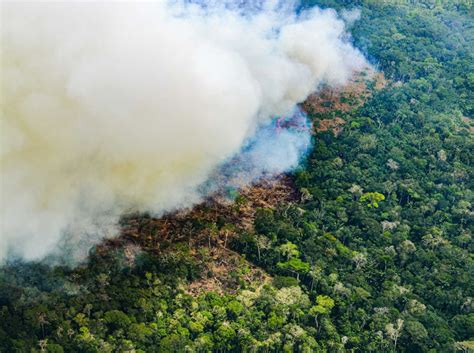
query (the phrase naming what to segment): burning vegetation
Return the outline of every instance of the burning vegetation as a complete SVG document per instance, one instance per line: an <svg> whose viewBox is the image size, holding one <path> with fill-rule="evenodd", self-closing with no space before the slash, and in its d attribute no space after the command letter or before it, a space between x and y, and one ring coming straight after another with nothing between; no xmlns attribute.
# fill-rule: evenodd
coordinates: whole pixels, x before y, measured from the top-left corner
<svg viewBox="0 0 474 353"><path fill-rule="evenodd" d="M281 175L270 179L263 179L249 186L246 182L239 183L238 178L232 182L239 188L216 193L194 208L168 214L161 217L153 217L147 214L131 214L121 217L121 236L107 240L97 247L97 251L104 254L112 248L124 247L125 255L129 254L129 263L133 267L133 254L139 249L154 253L164 254L176 251L176 244L185 244L189 250L188 254L203 268L202 277L192 282L187 286L186 291L195 295L211 290L219 292L234 291L243 285L258 286L267 282L271 277L261 269L250 263L239 254L233 251L229 246L236 235L243 232L252 232L256 214L259 209L275 209L283 205L297 204L304 197L294 185L291 176ZM327 88L310 96L301 106L313 118L315 133L331 130L337 137L346 121L337 116L330 118L320 118L332 112L343 113L356 108L371 96L373 89L381 89L387 84L382 74L367 70L355 75L346 89L333 89ZM276 119L274 128L280 131L287 129L300 129L307 126L303 123L299 115L294 119Z"/></svg>

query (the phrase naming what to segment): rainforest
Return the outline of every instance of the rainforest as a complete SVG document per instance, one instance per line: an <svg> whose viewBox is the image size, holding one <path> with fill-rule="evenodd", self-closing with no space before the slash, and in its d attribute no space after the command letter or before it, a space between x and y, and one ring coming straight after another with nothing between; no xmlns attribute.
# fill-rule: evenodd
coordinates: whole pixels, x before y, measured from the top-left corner
<svg viewBox="0 0 474 353"><path fill-rule="evenodd" d="M470 0L304 0L296 2L262 1L172 1L135 3L111 2L3 2L1 18L1 91L0 352L141 352L474 352L473 132L474 128L474 3Z"/></svg>

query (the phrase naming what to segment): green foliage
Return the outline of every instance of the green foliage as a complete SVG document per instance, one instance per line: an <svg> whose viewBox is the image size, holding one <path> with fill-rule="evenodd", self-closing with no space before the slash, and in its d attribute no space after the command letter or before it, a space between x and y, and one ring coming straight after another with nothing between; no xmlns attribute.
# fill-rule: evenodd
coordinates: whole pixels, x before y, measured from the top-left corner
<svg viewBox="0 0 474 353"><path fill-rule="evenodd" d="M432 1L388 1L311 0L303 2L303 6L318 4L342 9L355 5L361 9L361 19L350 26L354 43L374 61L390 81L384 89L372 92L371 98L360 108L341 114L346 123L337 138L330 132L315 133L313 150L304 166L293 176L301 195L301 202L257 211L253 231L242 232L228 245L273 276L272 284L243 285L223 293L211 292L191 296L185 286L203 275L186 243L174 244L159 255L144 251L137 259L134 268L125 267L119 256L92 254L88 263L75 269L18 263L0 269L0 352L38 352L43 348L48 352L346 352L468 352L473 349L474 335L474 274L472 230L474 196L472 120L474 111L474 77L472 9L466 1ZM198 226L207 228L212 246L221 224L217 222ZM198 251L202 258L211 261L211 245ZM238 208L248 201L232 189ZM331 112L311 117L315 119L332 118Z"/></svg>
<svg viewBox="0 0 474 353"><path fill-rule="evenodd" d="M317 304L310 309L310 315L315 315L323 314L321 315L329 314L331 310L334 306L334 300L328 296L324 295L318 295L316 299Z"/></svg>
<svg viewBox="0 0 474 353"><path fill-rule="evenodd" d="M131 321L129 317L123 312L119 310L113 310L106 312L104 315L104 321L107 325L113 329L117 329L121 328L124 329L126 328L130 325Z"/></svg>
<svg viewBox="0 0 474 353"><path fill-rule="evenodd" d="M291 272L299 274L303 274L308 272L310 268L309 264L304 262L299 259L295 258L291 258L289 261L281 263L281 262L277 264L278 268L285 270L287 270Z"/></svg>
<svg viewBox="0 0 474 353"><path fill-rule="evenodd" d="M385 196L384 195L377 192L367 192L369 193L364 193L360 198L361 203L362 202L368 202L367 207L371 208L373 207L378 208L379 206L379 202L385 200Z"/></svg>
<svg viewBox="0 0 474 353"><path fill-rule="evenodd" d="M281 289L279 288L289 287L298 286L299 283L297 279L293 277L281 276L276 276L273 281L273 284L276 288Z"/></svg>

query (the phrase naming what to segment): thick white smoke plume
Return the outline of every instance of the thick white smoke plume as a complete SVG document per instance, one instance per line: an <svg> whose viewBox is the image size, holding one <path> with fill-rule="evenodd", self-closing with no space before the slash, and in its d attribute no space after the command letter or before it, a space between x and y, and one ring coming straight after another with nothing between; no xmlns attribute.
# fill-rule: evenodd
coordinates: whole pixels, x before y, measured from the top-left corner
<svg viewBox="0 0 474 353"><path fill-rule="evenodd" d="M104 236L120 215L131 210L149 211L156 214L192 205L202 197L201 187L220 167L240 153L236 160L248 166L247 171L258 177L266 173L278 173L294 167L309 141L307 134L283 132L278 137L272 136L272 118L294 114L295 105L321 84L343 85L354 69L364 66L364 59L347 41L343 21L332 11L315 9L297 14L293 10L271 2L261 1L257 9L246 9L240 6L191 4L175 0L151 2L2 2L1 9L1 206L0 262L14 255L27 259L39 259L63 246L83 248L79 245Z"/></svg>

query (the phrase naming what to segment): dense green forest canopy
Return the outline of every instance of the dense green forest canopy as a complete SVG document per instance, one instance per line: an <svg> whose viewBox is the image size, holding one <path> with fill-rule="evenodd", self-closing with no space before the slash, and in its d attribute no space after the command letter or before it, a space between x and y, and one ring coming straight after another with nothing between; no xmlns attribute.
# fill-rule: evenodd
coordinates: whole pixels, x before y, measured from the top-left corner
<svg viewBox="0 0 474 353"><path fill-rule="evenodd" d="M296 352L471 352L474 348L474 272L472 231L473 175L474 34L473 5L468 1L368 1L323 0L303 2L302 6L332 7L338 10L358 8L362 16L350 28L355 43L385 75L389 84L374 93L362 106L349 111L334 110L310 114L313 121L341 117L346 123L337 137L330 131L315 132L313 149L304 164L292 177L302 200L258 210L252 232L241 232L226 245L242 256L242 265L232 273L236 286L225 293L210 291L191 296L185 289L188 283L205 275L185 241L173 244L165 254L141 252L133 266L126 266L122 249L112 250L105 255L92 252L88 263L77 268L51 267L40 263L12 264L0 269L0 352ZM267 272L272 280L250 285L243 279L248 272L247 260ZM217 231L230 225L214 224ZM207 259L204 245L201 258Z"/></svg>

